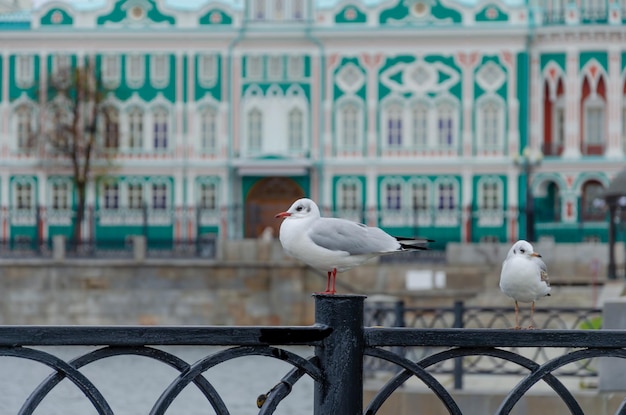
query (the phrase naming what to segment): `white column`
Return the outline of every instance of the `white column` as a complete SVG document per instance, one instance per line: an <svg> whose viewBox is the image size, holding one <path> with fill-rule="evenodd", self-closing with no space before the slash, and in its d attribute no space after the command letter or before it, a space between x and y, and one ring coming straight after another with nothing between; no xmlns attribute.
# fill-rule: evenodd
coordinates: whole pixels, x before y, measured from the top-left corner
<svg viewBox="0 0 626 415"><path fill-rule="evenodd" d="M543 136L543 113L544 109L542 104L543 94L543 81L540 70L539 53L533 52L530 58L530 84L527 86L530 88L529 139L529 144L534 148L540 149L545 140ZM512 140L509 142L510 150L510 154L519 154L521 150L519 143L519 134L517 143Z"/></svg>
<svg viewBox="0 0 626 415"><path fill-rule="evenodd" d="M581 154L580 150L582 130L580 132L580 100L581 88L579 80L579 52L575 49L568 49L566 59L566 81L565 96L566 101L565 116L565 146L563 154L563 158L580 158Z"/></svg>
<svg viewBox="0 0 626 415"><path fill-rule="evenodd" d="M622 158L624 155L621 143L622 109L622 93L621 62L621 50L615 47L611 47L609 51L607 102L607 132L606 149L605 156L611 158Z"/></svg>

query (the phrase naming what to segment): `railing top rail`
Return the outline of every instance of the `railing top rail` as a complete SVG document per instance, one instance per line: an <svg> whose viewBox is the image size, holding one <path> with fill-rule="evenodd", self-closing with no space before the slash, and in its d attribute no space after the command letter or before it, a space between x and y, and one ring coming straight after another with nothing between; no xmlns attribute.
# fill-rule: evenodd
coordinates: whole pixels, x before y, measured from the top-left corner
<svg viewBox="0 0 626 415"><path fill-rule="evenodd" d="M390 328L365 328L365 339L366 345L371 347L390 346L464 347L560 347L583 348L626 348L626 330L534 330L449 328L434 329Z"/></svg>
<svg viewBox="0 0 626 415"><path fill-rule="evenodd" d="M55 345L76 346L144 346L148 345L177 346L225 346L290 345L316 345L331 333L333 329L321 324L316 324L311 326L296 327L258 326L241 327L201 326L154 326L150 327L140 326L0 326L0 347L31 346L51 346Z"/></svg>

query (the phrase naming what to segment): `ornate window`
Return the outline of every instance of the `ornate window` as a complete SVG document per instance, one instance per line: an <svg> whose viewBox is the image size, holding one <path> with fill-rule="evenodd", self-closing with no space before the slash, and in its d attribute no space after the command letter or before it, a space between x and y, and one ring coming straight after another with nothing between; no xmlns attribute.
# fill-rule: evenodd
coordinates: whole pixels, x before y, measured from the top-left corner
<svg viewBox="0 0 626 415"><path fill-rule="evenodd" d="M103 204L104 209L119 209L119 187L118 183L104 183L103 188Z"/></svg>
<svg viewBox="0 0 626 415"><path fill-rule="evenodd" d="M437 107L437 144L440 149L449 149L455 146L455 140L454 109L449 103L440 103Z"/></svg>
<svg viewBox="0 0 626 415"><path fill-rule="evenodd" d="M582 197L581 204L582 208L581 217L582 221L605 221L605 212L601 209L597 207L596 199L602 198L602 196L604 189L603 185L599 182L595 180L589 180L582 185Z"/></svg>
<svg viewBox="0 0 626 415"><path fill-rule="evenodd" d="M565 101L563 97L561 97L555 101L553 108L553 129L552 150L551 154L560 154L563 148L565 141Z"/></svg>
<svg viewBox="0 0 626 415"><path fill-rule="evenodd" d="M417 149L425 149L428 147L429 125L429 108L427 104L422 102L414 103L411 109L412 127L412 146Z"/></svg>
<svg viewBox="0 0 626 415"><path fill-rule="evenodd" d="M300 20L304 19L305 8L304 7L304 0L291 0L293 1L292 6L293 13L292 14L294 19L296 20Z"/></svg>
<svg viewBox="0 0 626 415"><path fill-rule="evenodd" d="M288 56L287 69L289 79L299 79L303 77L304 69L304 60L302 56Z"/></svg>
<svg viewBox="0 0 626 415"><path fill-rule="evenodd" d="M267 69L268 73L268 78L273 79L281 79L283 70L283 61L282 56L270 56L267 63L268 67Z"/></svg>
<svg viewBox="0 0 626 415"><path fill-rule="evenodd" d="M260 56L248 56L246 59L246 78L251 79L260 79L262 76L262 60Z"/></svg>
<svg viewBox="0 0 626 415"><path fill-rule="evenodd" d="M382 222L384 226L396 226L405 225L405 216L403 210L403 196L404 184L401 178L387 178L382 181L381 188Z"/></svg>
<svg viewBox="0 0 626 415"><path fill-rule="evenodd" d="M23 88L28 88L32 86L34 82L34 56L30 55L18 55L15 59L15 79L18 87Z"/></svg>
<svg viewBox="0 0 626 415"><path fill-rule="evenodd" d="M144 114L142 109L138 107L134 107L129 110L128 115L128 147L133 150L138 150L143 148L143 132Z"/></svg>
<svg viewBox="0 0 626 415"><path fill-rule="evenodd" d="M66 86L69 81L69 77L71 69L71 56L67 54L58 54L52 56L52 62L51 75L53 79L57 82L63 82Z"/></svg>
<svg viewBox="0 0 626 415"><path fill-rule="evenodd" d="M120 59L119 55L103 55L101 59L101 72L102 80L105 86L110 88L118 86L120 81Z"/></svg>
<svg viewBox="0 0 626 415"><path fill-rule="evenodd" d="M304 143L303 120L303 116L302 111L298 108L293 108L288 114L288 146L289 150L298 151L303 149Z"/></svg>
<svg viewBox="0 0 626 415"><path fill-rule="evenodd" d="M198 70L199 74L198 76L200 84L205 87L210 87L214 85L216 81L218 72L217 69L218 65L217 64L218 60L216 54L205 54L199 56L198 65Z"/></svg>
<svg viewBox="0 0 626 415"><path fill-rule="evenodd" d="M71 206L71 197L70 182L63 180L56 180L51 183L51 206L52 210L69 210Z"/></svg>
<svg viewBox="0 0 626 415"><path fill-rule="evenodd" d="M409 182L409 188L410 206L412 218L412 223L422 226L429 225L431 220L430 210L432 202L431 201L431 185L429 181L425 179L414 179Z"/></svg>
<svg viewBox="0 0 626 415"><path fill-rule="evenodd" d="M168 187L166 183L157 183L152 183L152 210L163 210L167 208L168 196Z"/></svg>
<svg viewBox="0 0 626 415"><path fill-rule="evenodd" d="M210 181L199 183L199 208L203 210L216 210L218 207L217 199L218 201L218 188L217 183Z"/></svg>
<svg viewBox="0 0 626 415"><path fill-rule="evenodd" d="M168 149L168 112L163 108L157 108L153 114L153 139L154 149Z"/></svg>
<svg viewBox="0 0 626 415"><path fill-rule="evenodd" d="M139 182L129 182L127 186L127 192L128 200L127 205L129 209L137 210L144 208L143 191L143 183Z"/></svg>
<svg viewBox="0 0 626 415"><path fill-rule="evenodd" d="M458 223L458 195L457 184L454 180L445 178L437 181L435 188L435 200L436 216L435 214L436 223L441 226L456 226Z"/></svg>
<svg viewBox="0 0 626 415"><path fill-rule="evenodd" d="M252 0L252 6L251 10L252 16L250 17L254 20L265 20L266 18L266 1L264 0Z"/></svg>
<svg viewBox="0 0 626 415"><path fill-rule="evenodd" d="M161 88L165 87L167 85L169 76L169 56L162 54L156 54L151 56L150 67L150 75L151 83L154 87Z"/></svg>
<svg viewBox="0 0 626 415"><path fill-rule="evenodd" d="M282 20L284 16L284 8L285 6L284 1L286 0L274 0L273 13L273 20Z"/></svg>
<svg viewBox="0 0 626 415"><path fill-rule="evenodd" d="M402 182L398 181L394 181L386 183L385 188L385 210L400 211L402 208L402 188L403 190Z"/></svg>
<svg viewBox="0 0 626 415"><path fill-rule="evenodd" d="M104 148L110 150L119 149L119 111L115 108L110 106L105 108L104 129L103 133L104 139Z"/></svg>
<svg viewBox="0 0 626 415"><path fill-rule="evenodd" d="M18 210L30 210L34 208L33 199L33 186L31 182L27 181L19 181L15 183L15 205Z"/></svg>
<svg viewBox="0 0 626 415"><path fill-rule="evenodd" d="M205 107L200 114L200 126L201 148L203 151L210 152L214 152L217 147L217 113L215 109L211 107Z"/></svg>
<svg viewBox="0 0 626 415"><path fill-rule="evenodd" d="M402 146L403 125L402 121L403 115L403 109L401 105L397 103L393 103L385 109L386 115L386 145L390 148L401 148Z"/></svg>
<svg viewBox="0 0 626 415"><path fill-rule="evenodd" d="M33 148L33 129L32 125L33 121L33 112L30 106L23 104L16 108L15 112L16 120L16 145L18 150L25 151Z"/></svg>
<svg viewBox="0 0 626 415"><path fill-rule="evenodd" d="M477 127L478 131L477 138L477 147L479 151L498 152L503 151L504 119L504 112L502 104L495 98L491 97L480 101L477 116Z"/></svg>
<svg viewBox="0 0 626 415"><path fill-rule="evenodd" d="M141 86L144 82L145 66L145 59L144 55L135 54L131 54L126 56L126 78L128 85L134 88Z"/></svg>
<svg viewBox="0 0 626 415"><path fill-rule="evenodd" d="M338 150L342 151L357 152L361 153L362 149L361 136L362 136L363 124L362 114L360 106L354 101L349 101L340 105L337 115L337 128L336 137Z"/></svg>
<svg viewBox="0 0 626 415"><path fill-rule="evenodd" d="M605 117L605 102L602 97L592 92L585 100L583 107L583 118L584 128L582 142L582 153L588 155L595 155L602 154L604 145L605 127L606 120Z"/></svg>
<svg viewBox="0 0 626 415"><path fill-rule="evenodd" d="M363 222L363 212L362 199L363 197L361 181L353 177L342 177L337 181L336 188L336 210L335 214L340 217L356 221L357 222Z"/></svg>
<svg viewBox="0 0 626 415"><path fill-rule="evenodd" d="M262 150L263 130L263 118L261 110L254 108L249 111L248 116L248 150L252 152L259 152Z"/></svg>

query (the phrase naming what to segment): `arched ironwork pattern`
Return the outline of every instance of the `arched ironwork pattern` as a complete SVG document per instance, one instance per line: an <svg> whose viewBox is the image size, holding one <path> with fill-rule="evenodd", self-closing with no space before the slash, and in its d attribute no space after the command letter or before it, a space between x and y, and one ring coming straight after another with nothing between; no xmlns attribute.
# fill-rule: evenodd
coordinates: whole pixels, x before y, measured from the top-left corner
<svg viewBox="0 0 626 415"><path fill-rule="evenodd" d="M229 409L215 387L208 381L207 372L228 361L249 356L258 356L283 362L291 367L283 377L257 400L260 415L272 415L293 387L305 377L313 381L312 399L316 413L362 413L374 415L394 392L410 378L414 376L430 389L450 414L459 415L463 413L455 397L435 375L438 366L450 361L455 365L464 358L473 365L473 358L484 359L483 364L493 361L504 361L519 368L522 374L520 380L503 399L496 411L498 415L509 414L521 398L539 381L545 381L573 415L582 415L583 411L574 394L559 379L561 368L598 357L626 358L626 335L624 330L553 329L539 330L520 330L473 328L435 328L365 327L363 308L364 296L315 295L316 325L304 327L221 327L203 326L175 327L104 327L0 326L0 355L38 362L53 370L52 374L46 375L21 406L18 415L32 415L55 387L65 378L75 386L99 415L114 415L111 406L93 381L81 370L92 363L114 357L127 355L150 359L174 369L177 373L171 378L166 378L168 386L161 384L158 397L151 397L147 411L152 415L164 415L186 387L193 383L216 415L230 415ZM363 412L363 359L381 360L400 369L375 395ZM220 346L221 350L207 354L191 363L167 351L161 350L160 346L192 346ZM38 346L97 346L81 356L65 361ZM315 357L306 358L287 349L297 344L314 348ZM550 350L540 359L517 351L524 348ZM415 358L402 349L417 347L431 351L426 355ZM626 415L626 399L617 410L617 414Z"/></svg>

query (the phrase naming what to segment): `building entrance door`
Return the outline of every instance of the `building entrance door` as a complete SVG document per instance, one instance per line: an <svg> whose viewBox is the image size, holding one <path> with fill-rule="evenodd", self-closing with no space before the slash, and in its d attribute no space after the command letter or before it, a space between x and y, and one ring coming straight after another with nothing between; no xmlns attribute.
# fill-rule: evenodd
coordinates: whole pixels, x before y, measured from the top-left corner
<svg viewBox="0 0 626 415"><path fill-rule="evenodd" d="M295 200L304 197L304 190L293 180L286 177L269 177L261 180L252 187L247 196L245 206L245 238L258 238L264 230L269 227L273 232L273 237L278 237L279 228L282 221L273 217L278 213L287 210Z"/></svg>

